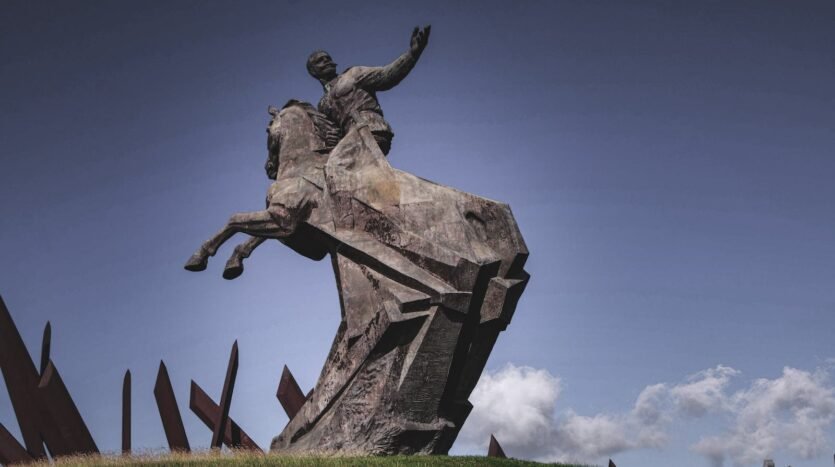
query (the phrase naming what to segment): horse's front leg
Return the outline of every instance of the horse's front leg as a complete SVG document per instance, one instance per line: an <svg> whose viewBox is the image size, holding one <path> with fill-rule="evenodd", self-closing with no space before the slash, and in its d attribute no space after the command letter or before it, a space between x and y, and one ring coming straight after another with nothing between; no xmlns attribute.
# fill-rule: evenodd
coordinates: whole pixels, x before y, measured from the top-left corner
<svg viewBox="0 0 835 467"><path fill-rule="evenodd" d="M266 238L283 238L289 234L288 229L276 223L268 210L243 213L239 213L232 215L226 225L216 234L204 243L200 247L189 259L185 265L185 269L192 271L201 271L206 269L209 257L214 256L221 245L236 233L243 232L255 236Z"/></svg>
<svg viewBox="0 0 835 467"><path fill-rule="evenodd" d="M242 274L244 268L243 265L243 260L251 255L252 251L268 238L263 237L250 237L248 240L236 246L232 254L226 264L223 273L223 278L230 280L237 278Z"/></svg>

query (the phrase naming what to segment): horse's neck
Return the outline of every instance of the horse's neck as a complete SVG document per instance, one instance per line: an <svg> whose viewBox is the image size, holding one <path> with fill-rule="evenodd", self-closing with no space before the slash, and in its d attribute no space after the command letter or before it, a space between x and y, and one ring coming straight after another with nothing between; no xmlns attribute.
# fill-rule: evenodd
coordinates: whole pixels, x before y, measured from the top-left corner
<svg viewBox="0 0 835 467"><path fill-rule="evenodd" d="M303 118L293 118L286 124L282 122L283 126L279 156L279 169L278 178L285 178L299 175L307 169L313 166L323 166L328 157L315 151L324 146L322 140L317 136L313 123L305 114Z"/></svg>

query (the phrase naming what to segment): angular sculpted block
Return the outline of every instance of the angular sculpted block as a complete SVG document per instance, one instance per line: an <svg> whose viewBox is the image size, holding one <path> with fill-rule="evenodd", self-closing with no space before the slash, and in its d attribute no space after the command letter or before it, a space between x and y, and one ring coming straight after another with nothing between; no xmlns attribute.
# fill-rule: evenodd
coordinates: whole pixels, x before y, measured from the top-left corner
<svg viewBox="0 0 835 467"><path fill-rule="evenodd" d="M447 188L393 169L384 158L366 127L350 132L332 152L324 170L323 205L332 207L332 220L313 225L317 231L327 235L344 317L314 392L271 445L274 450L300 451L327 450L381 454L447 453L471 408L467 399L479 377L499 332L506 327L528 278L522 267L528 253L508 206Z"/></svg>

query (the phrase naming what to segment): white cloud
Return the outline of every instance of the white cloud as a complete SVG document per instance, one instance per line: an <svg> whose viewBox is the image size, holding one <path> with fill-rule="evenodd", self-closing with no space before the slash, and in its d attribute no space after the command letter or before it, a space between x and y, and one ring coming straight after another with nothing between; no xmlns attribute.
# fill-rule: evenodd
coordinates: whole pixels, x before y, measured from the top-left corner
<svg viewBox="0 0 835 467"><path fill-rule="evenodd" d="M459 437L459 444L472 447L473 452L485 452L490 433L495 435L508 454L541 460L596 462L630 449L663 448L668 441L670 427L700 417L719 414L717 418L728 425L720 436L704 436L690 448L703 455L715 466L723 466L727 460L736 465L755 465L781 449L804 459L815 459L828 452L827 431L835 421L835 389L831 386L827 371L810 372L786 367L779 378L755 380L746 388L731 392L728 386L741 372L722 365L696 373L679 384L654 384L644 388L629 411L581 415L567 407L557 412L557 400L561 391L560 379L541 369L509 365L496 372L485 372L470 399L475 406Z"/></svg>
<svg viewBox="0 0 835 467"><path fill-rule="evenodd" d="M664 429L671 419L666 409L667 401L667 386L663 384L654 384L646 387L639 395L631 412L632 424L637 430L637 446L661 448L668 439Z"/></svg>
<svg viewBox="0 0 835 467"><path fill-rule="evenodd" d="M640 395L633 410L624 414L599 414L588 417L569 410L562 416L555 415L556 403L560 393L560 380L544 370L508 365L497 372L484 374L469 399L475 407L459 436L459 443L473 447L475 451L485 451L490 434L494 434L508 454L528 458L553 461L564 461L597 459L630 449L661 446L666 437L660 427L665 419L659 407L659 391L664 385L647 387Z"/></svg>
<svg viewBox="0 0 835 467"><path fill-rule="evenodd" d="M628 420L622 417L605 414L599 414L589 417L569 412L567 416L557 423L554 430L554 449L545 457L547 460L572 461L580 459L596 459L636 447L636 442L629 437Z"/></svg>
<svg viewBox="0 0 835 467"><path fill-rule="evenodd" d="M719 364L716 368L705 370L690 377L687 383L678 385L672 388L670 392L678 408L688 416L699 417L711 411L725 408L727 401L725 390L732 377L738 375L739 371Z"/></svg>
<svg viewBox="0 0 835 467"><path fill-rule="evenodd" d="M460 437L465 443L486 448L490 435L494 434L504 448L512 447L533 457L540 455L545 451L544 447L549 445L553 434L553 418L556 401L560 393L560 380L545 370L509 365L495 373L485 372L471 395L470 400L474 408Z"/></svg>
<svg viewBox="0 0 835 467"><path fill-rule="evenodd" d="M727 397L730 405L726 410L734 416L732 426L722 435L703 438L693 446L694 450L705 455L720 466L726 458L736 465L747 465L771 456L779 449L784 449L804 459L814 459L828 452L827 430L835 420L835 389L828 385L828 376L824 371L810 372L786 367L780 377L772 380L762 379L754 381L750 388L739 391Z"/></svg>

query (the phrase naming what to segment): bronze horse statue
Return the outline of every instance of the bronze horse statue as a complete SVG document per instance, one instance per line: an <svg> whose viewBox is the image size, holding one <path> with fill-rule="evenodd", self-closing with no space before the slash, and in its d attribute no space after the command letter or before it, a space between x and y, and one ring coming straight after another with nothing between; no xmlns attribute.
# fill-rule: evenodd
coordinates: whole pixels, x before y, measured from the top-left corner
<svg viewBox="0 0 835 467"><path fill-rule="evenodd" d="M480 376L499 333L507 327L529 278L523 267L529 253L508 205L449 188L392 168L366 125L358 125L342 135L337 127L307 103L292 100L279 111L271 108L272 118L268 127L268 176L275 180L268 190L266 210L233 214L225 226L193 254L184 267L193 271L202 271L221 245L238 232L252 237L236 247L224 270L224 278L236 278L243 270L243 261L264 239L276 239L303 255L317 261L330 254L340 295L341 318L333 344L313 392L272 443L272 450L390 454L442 454L448 452L472 407L468 398Z"/></svg>

